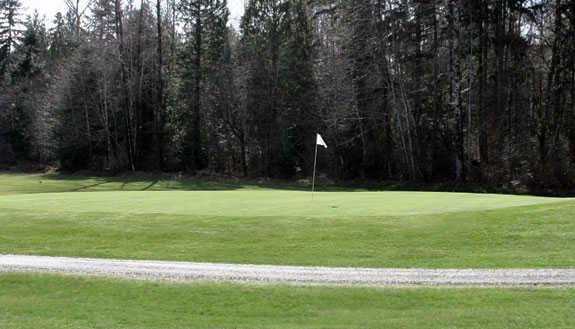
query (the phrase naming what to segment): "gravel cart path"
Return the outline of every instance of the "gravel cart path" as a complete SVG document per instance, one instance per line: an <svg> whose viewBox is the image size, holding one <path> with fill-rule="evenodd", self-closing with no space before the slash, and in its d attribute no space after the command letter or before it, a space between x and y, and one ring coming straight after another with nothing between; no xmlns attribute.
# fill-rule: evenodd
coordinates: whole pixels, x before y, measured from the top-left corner
<svg viewBox="0 0 575 329"><path fill-rule="evenodd" d="M424 269L412 268L408 269L390 268L344 268L297 266L254 265L136 260L78 258L15 255L0 255L0 272L17 271L49 272L83 274L93 274L142 277L155 277L169 279L196 279L246 281L307 283L392 285L406 284L433 285L575 285L575 268L537 269Z"/></svg>

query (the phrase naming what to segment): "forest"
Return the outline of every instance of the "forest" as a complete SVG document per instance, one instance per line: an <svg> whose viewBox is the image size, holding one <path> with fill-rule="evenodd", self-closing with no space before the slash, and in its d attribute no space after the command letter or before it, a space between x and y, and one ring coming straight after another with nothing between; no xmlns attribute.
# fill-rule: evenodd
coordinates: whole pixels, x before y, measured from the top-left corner
<svg viewBox="0 0 575 329"><path fill-rule="evenodd" d="M321 134L329 147L318 151L318 172L334 180L428 182L453 182L491 186L516 185L566 189L575 187L575 0L244 0L245 11L237 27L231 24L226 0L66 0L68 10L53 17L25 16L19 0L0 0L0 168L27 161L53 165L64 171L90 170L102 172L181 172L193 175L204 173L242 177L298 179L312 176L316 132Z"/></svg>

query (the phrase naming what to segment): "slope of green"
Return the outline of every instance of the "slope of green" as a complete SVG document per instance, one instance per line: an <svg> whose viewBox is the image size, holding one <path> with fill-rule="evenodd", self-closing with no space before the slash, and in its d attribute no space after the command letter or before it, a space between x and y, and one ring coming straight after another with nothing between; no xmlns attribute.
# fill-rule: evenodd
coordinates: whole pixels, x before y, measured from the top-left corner
<svg viewBox="0 0 575 329"><path fill-rule="evenodd" d="M158 182L142 180L117 179L96 186L98 180L113 180L106 178L78 178L77 177L20 175L1 175L0 205L0 253L119 258L155 259L265 264L388 267L575 267L575 200L505 195L427 192L319 192L312 203L310 192L210 184L168 181ZM148 186L164 190L181 183L176 191L151 191ZM20 194L14 191L33 191L37 193ZM89 192L95 188L109 190ZM134 188L141 191L121 191Z"/></svg>
<svg viewBox="0 0 575 329"><path fill-rule="evenodd" d="M386 288L364 287L335 287L306 285L221 283L203 282L182 283L38 274L0 274L0 327L5 329L46 328L434 328L575 328L575 290L562 288L516 288L512 287L474 288L400 287Z"/></svg>

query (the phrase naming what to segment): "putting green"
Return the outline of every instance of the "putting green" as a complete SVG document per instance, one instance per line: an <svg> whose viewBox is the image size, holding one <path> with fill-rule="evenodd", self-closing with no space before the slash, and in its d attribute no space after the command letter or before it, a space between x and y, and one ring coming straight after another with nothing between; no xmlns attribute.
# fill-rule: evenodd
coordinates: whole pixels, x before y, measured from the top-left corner
<svg viewBox="0 0 575 329"><path fill-rule="evenodd" d="M476 210L486 210L573 200L573 199L527 196L484 194L431 192L404 192L394 191L372 192L324 192L316 193L313 202L311 193L302 191L262 190L240 190L223 191L122 191L76 192L27 194L0 196L0 209L32 209L49 212L92 212L199 215L204 216L234 216L329 217L351 217L428 214Z"/></svg>

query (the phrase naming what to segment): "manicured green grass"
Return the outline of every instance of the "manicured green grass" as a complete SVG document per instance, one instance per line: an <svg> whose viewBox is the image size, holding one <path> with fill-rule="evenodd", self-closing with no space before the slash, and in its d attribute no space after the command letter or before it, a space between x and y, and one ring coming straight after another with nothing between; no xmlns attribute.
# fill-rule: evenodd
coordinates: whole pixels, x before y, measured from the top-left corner
<svg viewBox="0 0 575 329"><path fill-rule="evenodd" d="M305 285L196 282L191 283L135 280L95 277L84 277L38 274L0 274L0 328L46 328L408 328L575 328L575 289L556 287L480 287L476 288L462 287L338 287Z"/></svg>
<svg viewBox="0 0 575 329"><path fill-rule="evenodd" d="M0 198L0 209L28 209L32 206L46 212L86 213L93 212L147 214L166 214L196 216L251 217L342 218L375 217L401 215L436 214L461 211L484 210L557 202L565 199L525 196L435 192L398 192L394 191L376 192L317 192L312 202L310 191L254 190L245 189L232 191L122 191L85 193L71 192L61 193L31 194L4 196Z"/></svg>
<svg viewBox="0 0 575 329"><path fill-rule="evenodd" d="M223 184L212 184L204 188L194 183L169 181L157 182L155 188L162 189L181 184L176 191L121 191L121 188L145 189L152 181L119 180L94 186L94 181L107 178L75 179L65 176L0 175L11 187L1 184L0 209L0 253L94 257L272 264L380 267L575 267L575 200L524 196L427 192L319 192L312 203L310 192L258 188L252 186L232 188ZM80 186L91 186L76 192L55 192L76 189ZM32 184L36 193L16 193L12 191L32 191ZM113 190L89 192L95 188ZM34 184L45 186L44 191Z"/></svg>
<svg viewBox="0 0 575 329"><path fill-rule="evenodd" d="M283 186L276 188L227 183L54 175L0 174L0 253L272 264L383 267L575 267L575 200L522 196L431 192L365 191L333 188L317 194L312 203L310 193L300 187ZM310 285L176 282L37 274L0 273L0 328L392 328L575 328L575 289L558 287L342 287Z"/></svg>

